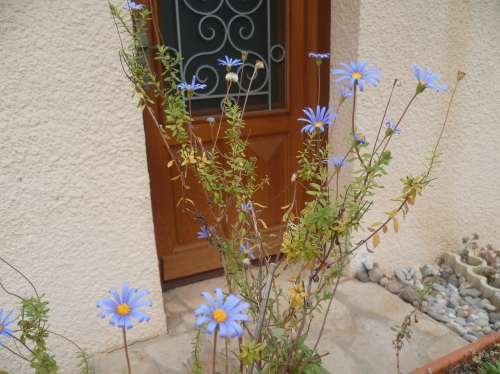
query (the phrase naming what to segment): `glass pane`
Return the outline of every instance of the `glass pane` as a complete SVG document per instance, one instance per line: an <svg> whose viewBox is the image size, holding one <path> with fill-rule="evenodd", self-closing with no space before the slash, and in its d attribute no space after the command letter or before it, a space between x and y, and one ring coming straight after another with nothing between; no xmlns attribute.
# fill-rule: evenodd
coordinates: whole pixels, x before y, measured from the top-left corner
<svg viewBox="0 0 500 374"><path fill-rule="evenodd" d="M269 110L285 108L286 86L285 17L285 0L171 0L159 1L161 26L164 43L182 55L183 59L180 69L183 81L191 82L193 74L197 76L197 82L206 84L208 88L196 91L192 101L192 107L195 115L213 114L215 109L219 109L225 97L227 88L225 78L227 72L224 66L218 65L217 59L224 59L224 56L241 59L241 51L249 52L248 58L244 66L233 67L231 71L237 73L240 79L243 68L244 77L241 85L232 84L230 96L242 106L256 60L264 61L265 69L259 71L252 84L246 106L246 111Z"/></svg>

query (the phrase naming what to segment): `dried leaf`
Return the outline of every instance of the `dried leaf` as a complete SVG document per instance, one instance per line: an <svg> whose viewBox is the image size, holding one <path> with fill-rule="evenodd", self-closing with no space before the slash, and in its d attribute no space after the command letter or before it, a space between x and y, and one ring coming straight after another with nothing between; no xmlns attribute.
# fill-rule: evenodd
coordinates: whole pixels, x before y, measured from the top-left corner
<svg viewBox="0 0 500 374"><path fill-rule="evenodd" d="M367 231L373 232L376 230L371 227L366 228L369 230Z"/></svg>
<svg viewBox="0 0 500 374"><path fill-rule="evenodd" d="M376 233L373 238L373 245L375 249L379 244L380 242L380 238L378 234L379 233Z"/></svg>
<svg viewBox="0 0 500 374"><path fill-rule="evenodd" d="M395 232L397 233L399 228L399 224L396 218L393 218L393 227Z"/></svg>
<svg viewBox="0 0 500 374"><path fill-rule="evenodd" d="M260 221L263 226L263 227L267 229L268 228L266 224L262 219L258 219L258 221Z"/></svg>
<svg viewBox="0 0 500 374"><path fill-rule="evenodd" d="M170 168L173 164L174 161L172 160L168 162L167 167Z"/></svg>
<svg viewBox="0 0 500 374"><path fill-rule="evenodd" d="M394 209L393 209L389 215L389 219L392 218L393 218L397 215L398 211L398 209L396 208Z"/></svg>
<svg viewBox="0 0 500 374"><path fill-rule="evenodd" d="M388 229L389 228L385 225L383 228L383 232L386 233L387 233Z"/></svg>

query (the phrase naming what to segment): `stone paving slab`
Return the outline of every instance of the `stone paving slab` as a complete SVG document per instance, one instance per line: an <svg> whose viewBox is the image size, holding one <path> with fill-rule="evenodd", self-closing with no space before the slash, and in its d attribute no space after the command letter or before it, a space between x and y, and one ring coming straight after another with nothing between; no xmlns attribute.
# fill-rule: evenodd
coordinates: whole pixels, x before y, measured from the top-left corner
<svg viewBox="0 0 500 374"><path fill-rule="evenodd" d="M383 374L396 372L396 362L395 351L391 345L396 333L389 329L395 325L400 325L412 307L380 286L371 282L365 283L353 279L340 284L325 325L323 336L318 348L320 354L328 353L323 359L323 366L332 373L353 374ZM150 374L154 373L171 374L189 373L185 366L191 356L191 342L195 335L193 310L206 299L199 296L202 291L211 291L216 287L224 288L224 279L220 277L171 290L164 293L164 303L167 322L168 334L143 342L132 344L129 348L133 374ZM469 343L438 322L425 315L420 315L418 324L413 323L411 327L413 333L410 343L406 342L400 355L401 371L407 373ZM119 349L112 352L95 356L96 374L127 374L124 350ZM202 354L204 363L208 370L211 359L213 341L210 335L206 335ZM307 344L314 347L315 341L312 337L317 336L323 322L318 318L312 322ZM224 372L224 362L218 362L217 371ZM232 347L237 348L237 341L233 339Z"/></svg>

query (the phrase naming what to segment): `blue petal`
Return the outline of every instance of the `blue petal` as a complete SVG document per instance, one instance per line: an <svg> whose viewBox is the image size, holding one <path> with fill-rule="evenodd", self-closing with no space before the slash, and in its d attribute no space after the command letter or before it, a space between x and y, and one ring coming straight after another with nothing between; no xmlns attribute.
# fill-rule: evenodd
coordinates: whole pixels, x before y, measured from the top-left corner
<svg viewBox="0 0 500 374"><path fill-rule="evenodd" d="M115 310L117 305L113 300L106 298L99 300L98 300L96 304L98 308L103 306L114 309Z"/></svg>
<svg viewBox="0 0 500 374"><path fill-rule="evenodd" d="M246 302L243 303L237 306L233 309L232 309L230 313L233 315L245 309L250 308L250 304Z"/></svg>
<svg viewBox="0 0 500 374"><path fill-rule="evenodd" d="M134 310L130 312L128 316L133 318L137 320L138 322L142 322L143 320L149 321L151 317L145 313L141 311Z"/></svg>
<svg viewBox="0 0 500 374"><path fill-rule="evenodd" d="M125 316L124 317L125 327L128 329L132 328L133 326L132 322L129 315Z"/></svg>
<svg viewBox="0 0 500 374"><path fill-rule="evenodd" d="M134 303L138 301L140 299L145 295L149 293L146 289L143 289L131 300L127 303L132 307L134 307Z"/></svg>
<svg viewBox="0 0 500 374"><path fill-rule="evenodd" d="M219 288L215 288L215 290L217 297L217 305L218 309L222 309L223 307L223 297L222 290Z"/></svg>
<svg viewBox="0 0 500 374"><path fill-rule="evenodd" d="M112 288L109 292L115 299L115 300L117 304L118 305L122 303L120 295L119 295L117 290L114 288Z"/></svg>
<svg viewBox="0 0 500 374"><path fill-rule="evenodd" d="M124 303L128 304L128 300L129 286L130 286L129 282L124 282L122 286L122 303Z"/></svg>
<svg viewBox="0 0 500 374"><path fill-rule="evenodd" d="M141 302L139 302L134 304L133 309L137 309L142 307L149 306L150 306L151 308L152 304L151 300L145 300Z"/></svg>
<svg viewBox="0 0 500 374"><path fill-rule="evenodd" d="M232 294L230 295L229 295L224 304L223 309L223 310L227 312L229 311L238 304L241 300L236 296Z"/></svg>
<svg viewBox="0 0 500 374"><path fill-rule="evenodd" d="M227 334L227 328L226 326L227 322L223 322L225 323L219 323L220 335L220 337L225 338Z"/></svg>
<svg viewBox="0 0 500 374"><path fill-rule="evenodd" d="M212 317L206 316L202 316L198 318L197 318L195 322L195 326L198 327L199 327L204 323L209 322L207 321L212 321Z"/></svg>
<svg viewBox="0 0 500 374"><path fill-rule="evenodd" d="M208 325L206 329L206 331L208 334L212 334L214 331L217 325L217 322L213 320L208 324Z"/></svg>
<svg viewBox="0 0 500 374"><path fill-rule="evenodd" d="M231 314L230 318L233 320L249 321L249 316L246 314L233 314L235 313Z"/></svg>
<svg viewBox="0 0 500 374"><path fill-rule="evenodd" d="M212 296L207 292L202 292L201 295L205 297L209 302L212 309L212 310L216 310L218 308L216 308L214 300Z"/></svg>
<svg viewBox="0 0 500 374"><path fill-rule="evenodd" d="M103 318L107 315L114 313L116 313L116 310L112 309L105 309L101 311L100 312L100 316Z"/></svg>
<svg viewBox="0 0 500 374"><path fill-rule="evenodd" d="M110 318L110 319L109 323L113 325L117 325L116 324L118 321L120 317L120 315L116 313Z"/></svg>
<svg viewBox="0 0 500 374"><path fill-rule="evenodd" d="M204 305L200 305L194 312L195 316L202 314L212 315L213 310L208 307L209 306Z"/></svg>

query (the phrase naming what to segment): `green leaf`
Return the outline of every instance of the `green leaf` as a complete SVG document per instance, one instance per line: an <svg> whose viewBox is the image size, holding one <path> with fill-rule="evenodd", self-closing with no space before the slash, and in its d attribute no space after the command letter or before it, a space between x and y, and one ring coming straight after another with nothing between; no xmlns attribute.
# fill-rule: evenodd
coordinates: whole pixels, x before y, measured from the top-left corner
<svg viewBox="0 0 500 374"><path fill-rule="evenodd" d="M272 329L271 330L271 334L276 337L278 338L282 337L285 331L285 329L283 328L274 328Z"/></svg>

